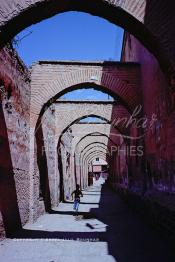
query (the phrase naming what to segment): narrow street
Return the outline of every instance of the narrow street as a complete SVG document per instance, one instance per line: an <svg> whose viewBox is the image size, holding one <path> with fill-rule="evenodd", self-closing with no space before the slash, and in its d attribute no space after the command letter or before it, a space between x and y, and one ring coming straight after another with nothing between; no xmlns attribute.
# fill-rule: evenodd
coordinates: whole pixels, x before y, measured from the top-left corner
<svg viewBox="0 0 175 262"><path fill-rule="evenodd" d="M72 210L72 203L61 203L57 209L53 210L53 214L46 214L42 216L33 224L26 225L23 231L17 234L17 238L3 240L0 245L1 262L39 261L46 262L73 262L81 259L82 262L110 262L114 261L123 262L135 262L158 261L167 262L174 261L173 255L168 248L168 244L162 240L146 225L137 217L132 212L119 198L116 194L104 186L100 181L86 191L84 191L79 210L79 214L77 217Z"/></svg>
<svg viewBox="0 0 175 262"><path fill-rule="evenodd" d="M175 0L59 0L0 0L0 262L175 262L175 41Z"/></svg>

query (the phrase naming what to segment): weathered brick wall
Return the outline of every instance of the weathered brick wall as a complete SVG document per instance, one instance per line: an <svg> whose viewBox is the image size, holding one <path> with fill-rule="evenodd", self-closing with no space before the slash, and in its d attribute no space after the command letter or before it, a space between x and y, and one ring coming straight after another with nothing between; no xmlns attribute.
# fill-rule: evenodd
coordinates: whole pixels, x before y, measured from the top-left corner
<svg viewBox="0 0 175 262"><path fill-rule="evenodd" d="M75 179L74 172L72 172L72 171L74 167L74 162L73 164L74 159L72 153L71 146L72 148L72 141L73 137L71 129L69 129L63 136L61 140L61 146L62 164L63 172L64 190L64 200L69 199L71 198L71 194L75 188Z"/></svg>
<svg viewBox="0 0 175 262"><path fill-rule="evenodd" d="M88 116L96 116L109 122L113 125L111 126L118 128L121 132L125 132L124 124L123 126L122 124L122 120L120 123L119 119L125 118L129 120L130 115L126 109L123 105L119 105L119 103L104 101L91 102L89 101L60 101L56 103L56 130L58 136L61 135L64 130L69 126L80 119L82 119Z"/></svg>
<svg viewBox="0 0 175 262"><path fill-rule="evenodd" d="M107 134L105 135L109 136L110 130L110 124L104 123L105 124L95 123L83 123L79 124L74 124L72 127L72 131L74 138L73 137L72 149L74 153L75 149L78 156L79 156L80 153L76 148L79 142L89 134L92 134L98 132L102 134ZM86 147L86 144L84 144L84 147ZM104 145L105 143L107 141L104 141ZM83 150L82 147L81 150Z"/></svg>
<svg viewBox="0 0 175 262"><path fill-rule="evenodd" d="M57 145L58 141L58 137L55 136L56 131L55 108L53 104L52 106L47 109L41 119L41 121L38 125L35 131L35 154L34 158L35 160L34 189L33 200L34 204L33 206L34 210L33 215L34 213L33 219L35 220L42 214L46 211L55 206L57 206L59 198L58 191L59 193L59 177L58 162Z"/></svg>
<svg viewBox="0 0 175 262"><path fill-rule="evenodd" d="M76 121L83 118L84 117L92 115L98 116L105 119L109 122L113 120L111 118L112 114L112 110L115 105L112 104L114 103L100 102L100 101L96 103L85 101L86 102L76 101L68 102L60 101L60 102L56 104L56 115L57 129L58 135L61 135L63 131L64 130L70 125Z"/></svg>
<svg viewBox="0 0 175 262"><path fill-rule="evenodd" d="M55 135L56 124L55 119L55 109L53 104L52 107L51 107L47 110L42 118L43 128L44 144L45 148L44 149L46 154L48 171L49 187L50 191L51 205L54 206L55 206L56 202L55 196L55 192L56 172L56 161L58 161L57 150L56 152L57 147L55 143L56 142Z"/></svg>
<svg viewBox="0 0 175 262"><path fill-rule="evenodd" d="M148 172L150 172L152 177L152 182L155 186L161 190L166 190L170 191L174 190L174 177L175 165L174 161L175 155L175 139L174 135L175 127L175 120L174 93L168 91L169 87L156 59L137 41L134 37L127 33L125 41L125 46L123 52L123 61L130 61L139 62L141 65L141 69L144 113L149 120L151 119L153 114L156 114L157 118L152 128L147 128L145 136L146 158L148 162Z"/></svg>
<svg viewBox="0 0 175 262"><path fill-rule="evenodd" d="M175 129L175 109L174 105L175 97L173 92L168 92L169 87L156 59L132 36L127 33L126 35L123 53L123 61L135 61L141 64L142 85L144 106L144 112L149 119L154 112L157 116L157 120L152 129L148 129L145 135L145 164L147 161L147 171L144 179L147 183L146 193L141 195L136 186L129 189L126 194L121 191L124 198L134 210L141 213L148 220L170 240L174 240L175 234L175 223L174 214L175 210L174 199L174 192L175 188L174 179L175 169L174 165L175 153L175 139L174 135ZM143 184L143 174L140 173L135 179L138 185L140 182L140 188ZM142 181L139 180L141 176Z"/></svg>
<svg viewBox="0 0 175 262"><path fill-rule="evenodd" d="M20 219L23 225L28 221L29 215L29 137L29 117L30 95L30 74L26 67L23 64L16 53L9 47L6 47L0 53L0 65L1 105L0 127L1 151L0 163L1 175L1 205L2 217L6 220L7 226L15 229L15 223L20 224ZM4 231L1 225L0 232ZM18 206L19 210L20 218L18 216ZM6 213L9 208L12 211Z"/></svg>
<svg viewBox="0 0 175 262"><path fill-rule="evenodd" d="M50 105L61 95L69 91L85 87L88 85L107 92L117 98L120 97L122 101L124 101L128 108L132 110L140 101L140 68L138 64L132 63L99 62L92 62L52 61L50 62L39 62L33 65L31 73L32 77L31 86L31 113L32 125L35 127L38 116L43 108L44 105Z"/></svg>

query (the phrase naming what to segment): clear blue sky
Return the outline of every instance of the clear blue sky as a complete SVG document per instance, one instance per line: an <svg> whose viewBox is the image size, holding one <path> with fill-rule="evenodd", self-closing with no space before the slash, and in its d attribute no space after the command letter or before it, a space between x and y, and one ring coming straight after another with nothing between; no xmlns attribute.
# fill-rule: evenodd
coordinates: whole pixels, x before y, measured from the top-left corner
<svg viewBox="0 0 175 262"><path fill-rule="evenodd" d="M110 96L107 94L100 91L90 88L88 89L81 89L73 91L68 93L62 97L60 97L60 99L75 100L93 100L98 101L102 100L106 100L113 101L114 99Z"/></svg>
<svg viewBox="0 0 175 262"><path fill-rule="evenodd" d="M80 12L67 12L55 16L30 27L21 32L16 38L21 39L17 48L19 54L27 65L29 66L34 62L41 60L110 60L108 59L116 60L120 60L123 35L123 29L114 25L103 19L92 15Z"/></svg>
<svg viewBox="0 0 175 262"><path fill-rule="evenodd" d="M89 122L96 123L106 123L106 121L101 119L102 118L94 117L87 117L79 121L81 123L85 123Z"/></svg>
<svg viewBox="0 0 175 262"><path fill-rule="evenodd" d="M34 62L41 60L110 60L119 61L120 59L123 37L123 29L114 25L103 19L92 15L80 12L66 12L45 20L26 29L16 36L18 43L15 47L26 65L29 66ZM79 90L65 95L64 98L69 99L76 99L83 100L81 99L98 100L107 100L109 97L101 92L96 91L92 90Z"/></svg>

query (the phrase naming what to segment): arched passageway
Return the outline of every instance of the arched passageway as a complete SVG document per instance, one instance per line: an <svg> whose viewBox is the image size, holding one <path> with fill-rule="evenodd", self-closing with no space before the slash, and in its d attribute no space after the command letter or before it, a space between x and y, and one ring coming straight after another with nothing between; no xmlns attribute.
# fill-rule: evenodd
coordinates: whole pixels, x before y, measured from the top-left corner
<svg viewBox="0 0 175 262"><path fill-rule="evenodd" d="M139 65L135 63L101 62L68 62L64 61L52 62L43 61L33 65L32 70L31 95L31 124L34 128L38 119L38 115L42 116L45 110L60 97L64 95L65 93L82 88L92 88L106 92L117 100L126 107L127 110L131 112L141 102L140 75L140 69ZM37 100L38 96L40 96L40 100Z"/></svg>
<svg viewBox="0 0 175 262"><path fill-rule="evenodd" d="M0 88L1 96L0 118L2 129L0 133L0 152L7 151L0 160L0 169L2 173L0 189L1 194L0 235L15 238L55 238L59 240L58 252L65 262L71 249L67 244L61 252L62 239L67 238L71 245L75 245L76 252L82 248L82 258L89 261L89 253L94 247L92 242L97 241L97 249L104 251L104 261L129 261L128 258L134 261L174 261L173 251L167 243L144 225L142 219L135 218L120 198L121 197L154 224L155 228L161 228L163 235L175 236L173 203L175 190L174 137L174 108L175 102L173 90L174 80L174 42L172 31L174 23L172 9L175 5L168 1L159 1L159 5L152 1L101 1L32 1L13 2L13 6L8 0L0 6L0 48L4 47L0 53ZM4 46L17 33L25 27L62 12L71 10L82 11L102 17L113 23L121 26L127 30L124 36L121 62L105 61L38 61L28 70L10 45ZM104 92L112 97L114 101L107 99L103 101L73 101L61 99L67 92L91 88ZM75 214L72 210L72 195L78 184L83 193L78 216L74 219ZM46 259L54 260L55 256L46 245L39 246L40 260L44 261L42 255L44 246L49 253ZM26 255L17 253L16 261L26 260ZM79 242L86 239L90 242L87 249ZM95 252L95 262L101 260L102 256ZM9 241L4 248L5 252L13 242ZM11 259L11 253L6 255L6 261ZM157 12L161 6L165 12ZM70 260L77 259L74 253ZM125 241L126 250L122 249ZM142 233L141 239L137 232ZM135 239L132 244L133 234ZM138 253L138 248L143 251ZM165 13L169 14L165 19ZM165 76L170 80L168 83Z"/></svg>

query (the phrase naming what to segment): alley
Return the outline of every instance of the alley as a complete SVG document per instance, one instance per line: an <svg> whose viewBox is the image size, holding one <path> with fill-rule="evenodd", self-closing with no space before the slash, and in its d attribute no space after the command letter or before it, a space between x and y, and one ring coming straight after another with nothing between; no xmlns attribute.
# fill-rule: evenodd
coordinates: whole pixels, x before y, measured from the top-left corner
<svg viewBox="0 0 175 262"><path fill-rule="evenodd" d="M0 188L0 262L151 262L175 262L175 85L175 21L174 17L175 1L153 0L59 0L0 0ZM74 211L78 205L80 201L79 210Z"/></svg>
<svg viewBox="0 0 175 262"><path fill-rule="evenodd" d="M46 214L42 216L33 224L29 224L25 225L23 231L18 233L14 239L6 239L0 243L1 262L39 261L56 262L73 262L79 260L85 262L100 262L98 261L111 262L115 261L122 262L143 262L150 261L169 262L174 261L175 256L170 251L165 241L161 240L159 236L148 226L122 202L118 196L104 185L101 178L95 184L83 192L83 196L79 210L79 214L77 217L72 210L72 202L62 203L50 214Z"/></svg>

